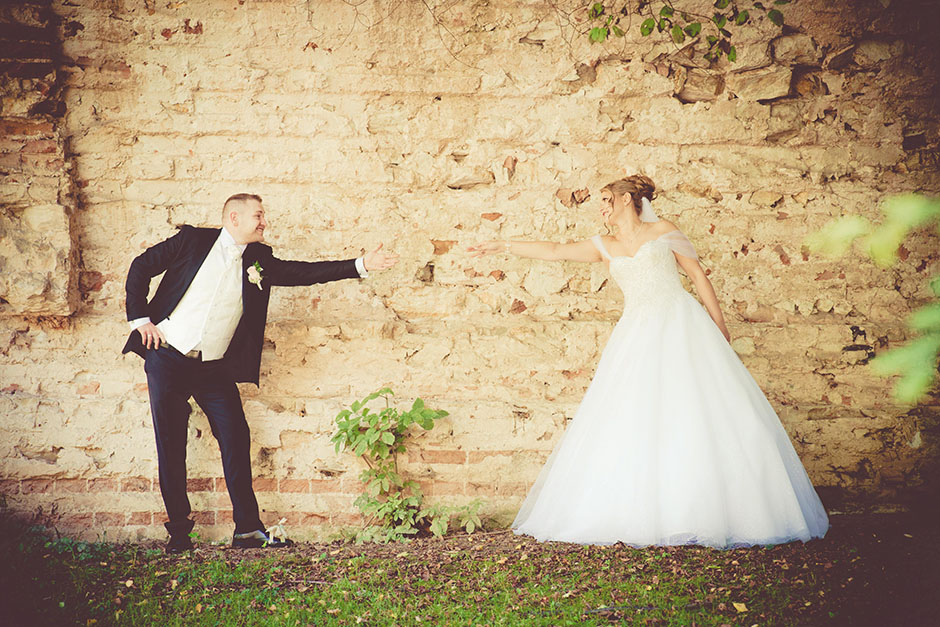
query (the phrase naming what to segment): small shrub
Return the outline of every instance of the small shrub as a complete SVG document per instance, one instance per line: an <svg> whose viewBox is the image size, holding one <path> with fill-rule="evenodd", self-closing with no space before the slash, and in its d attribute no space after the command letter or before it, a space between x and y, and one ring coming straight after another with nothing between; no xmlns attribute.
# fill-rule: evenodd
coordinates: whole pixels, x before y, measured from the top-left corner
<svg viewBox="0 0 940 627"><path fill-rule="evenodd" d="M409 410L400 410L390 406L389 397L395 394L387 387L376 391L339 412L336 418L337 430L332 438L337 452L344 449L350 450L364 461L367 467L360 476L367 489L355 500L355 505L367 518L367 526L355 535L356 543L400 541L414 536L422 528L426 528L437 537L447 532L451 519L456 518L459 526L471 532L481 527L478 511L483 503L475 502L463 507L451 507L438 504L428 507L423 507L423 495L417 482L403 478L397 465L397 455L406 450L405 443L414 424L426 430L432 429L436 420L448 415L446 411L427 408L422 399L417 398ZM385 407L376 413L368 404L380 398L385 401Z"/></svg>

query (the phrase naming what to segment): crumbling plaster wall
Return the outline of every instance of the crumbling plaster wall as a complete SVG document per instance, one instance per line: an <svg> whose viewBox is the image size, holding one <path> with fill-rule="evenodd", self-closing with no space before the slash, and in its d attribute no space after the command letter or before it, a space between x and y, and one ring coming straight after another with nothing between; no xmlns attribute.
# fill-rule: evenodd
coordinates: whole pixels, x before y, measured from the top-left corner
<svg viewBox="0 0 940 627"><path fill-rule="evenodd" d="M335 454L328 441L339 409L386 384L407 404L416 396L451 413L431 432L417 434L404 462L434 500L458 503L481 497L487 514L507 522L576 408L623 304L602 265L554 264L496 256L476 261L462 251L469 244L489 238L580 239L604 230L596 212L599 185L640 170L657 181L659 214L676 221L697 246L726 312L735 347L776 410L830 509L905 507L925 494L938 456L937 397L911 409L890 400L890 385L864 367L872 352L907 339L903 317L928 297L926 278L940 270L936 236L919 232L905 247L898 267L881 272L858 256L838 262L810 255L802 240L832 217L852 212L873 217L886 194L917 190L937 193L936 57L917 19L931 3L801 1L785 8L786 36L764 19L738 32L738 62L709 68L662 38L642 38L634 15L624 38L591 45L574 4L510 0L443 3L319 0L168 2L164 0L77 0L53 3L64 87L64 130L78 207L68 228L80 254L76 312L40 319L26 311L3 310L0 470L5 505L72 534L132 539L164 535L143 362L119 353L126 336L123 282L131 259L184 224L217 225L223 199L242 190L263 195L270 225L266 236L281 258L348 258L381 242L403 256L398 267L364 281L274 290L259 387L241 388L253 435L255 483L266 522L285 516L295 537L323 536L354 522L359 466L349 453ZM190 428L191 495L203 538L224 538L232 524L218 453L204 416L195 413ZM5 272L28 260L5 254Z"/></svg>

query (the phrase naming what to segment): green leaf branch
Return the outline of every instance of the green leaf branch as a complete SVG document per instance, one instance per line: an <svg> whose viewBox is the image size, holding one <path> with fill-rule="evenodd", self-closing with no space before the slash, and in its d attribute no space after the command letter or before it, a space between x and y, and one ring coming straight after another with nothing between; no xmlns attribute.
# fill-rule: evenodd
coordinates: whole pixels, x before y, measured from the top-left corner
<svg viewBox="0 0 940 627"><path fill-rule="evenodd" d="M806 243L811 250L833 257L842 257L858 242L864 252L881 268L891 267L897 262L899 249L915 229L933 225L940 235L940 199L918 194L906 194L888 198L882 205L883 220L877 224L861 216L853 215L834 219L817 232L807 238ZM940 275L931 278L930 285L933 301L914 311L906 321L913 337L908 343L877 355L870 363L872 370L880 376L901 375L894 387L894 396L899 402L914 403L922 400L936 383L940 360Z"/></svg>
<svg viewBox="0 0 940 627"><path fill-rule="evenodd" d="M478 513L483 502L475 502L463 507L452 507L441 505L425 507L423 495L418 483L403 477L398 466L398 454L406 451L406 442L416 425L428 431L434 427L435 421L448 415L447 411L428 408L420 398L416 398L409 410L401 410L390 406L389 399L395 393L386 387L372 393L339 412L335 420L337 429L331 439L337 452L348 450L362 459L366 466L359 477L366 488L354 503L367 519L366 527L356 534L356 542L379 542L400 541L412 537L425 528L437 536L446 534L451 518L457 518L459 525L471 533L481 525ZM382 399L386 406L377 412L370 409L370 403Z"/></svg>
<svg viewBox="0 0 940 627"><path fill-rule="evenodd" d="M637 9L639 16L649 15L639 26L640 35L646 37L655 32L666 34L676 46L685 44L687 38L694 40L703 34L703 29L707 29L705 36L707 48L703 55L708 61L716 61L724 55L732 62L736 61L737 49L731 42L733 35L732 28L744 26L752 21L751 10L755 11L775 25L782 28L784 24L784 17L778 6L789 4L791 0L774 0L773 4L759 2L747 3L750 8L739 9L738 4L729 0L716 0L713 5L715 11L710 16L676 8L672 0L664 0L656 5L660 7L657 13L654 8L654 2L641 0ZM629 15L628 2L594 2L588 9L588 16L591 27L588 32L591 42L602 43L612 36L623 37L624 31L620 24L622 19Z"/></svg>

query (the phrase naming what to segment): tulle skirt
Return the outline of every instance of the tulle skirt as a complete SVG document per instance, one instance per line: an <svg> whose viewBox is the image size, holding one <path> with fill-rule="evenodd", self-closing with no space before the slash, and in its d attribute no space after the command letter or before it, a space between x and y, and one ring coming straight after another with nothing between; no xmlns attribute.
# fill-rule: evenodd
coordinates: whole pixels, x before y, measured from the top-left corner
<svg viewBox="0 0 940 627"><path fill-rule="evenodd" d="M625 315L617 324L605 348L593 380L572 422L546 463L513 523L514 531L540 539L590 544L623 543L636 546L693 544L721 547L773 544L822 537L829 527L828 517L782 425L760 388L699 303L685 292L673 305L652 315Z"/></svg>

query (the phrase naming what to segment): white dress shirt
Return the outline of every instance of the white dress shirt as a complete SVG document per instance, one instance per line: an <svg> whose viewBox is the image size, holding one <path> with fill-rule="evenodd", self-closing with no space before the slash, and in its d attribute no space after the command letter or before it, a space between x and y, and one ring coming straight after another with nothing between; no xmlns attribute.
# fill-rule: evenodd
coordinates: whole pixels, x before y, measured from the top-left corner
<svg viewBox="0 0 940 627"><path fill-rule="evenodd" d="M227 349L243 312L242 293L242 255L247 245L237 244L226 229L222 228L220 234L186 292L171 314L157 325L169 345L184 354L196 350L202 351L202 361L221 360ZM368 277L363 258L358 257L355 262L360 278ZM148 316L130 321L131 330L136 329L151 321Z"/></svg>

